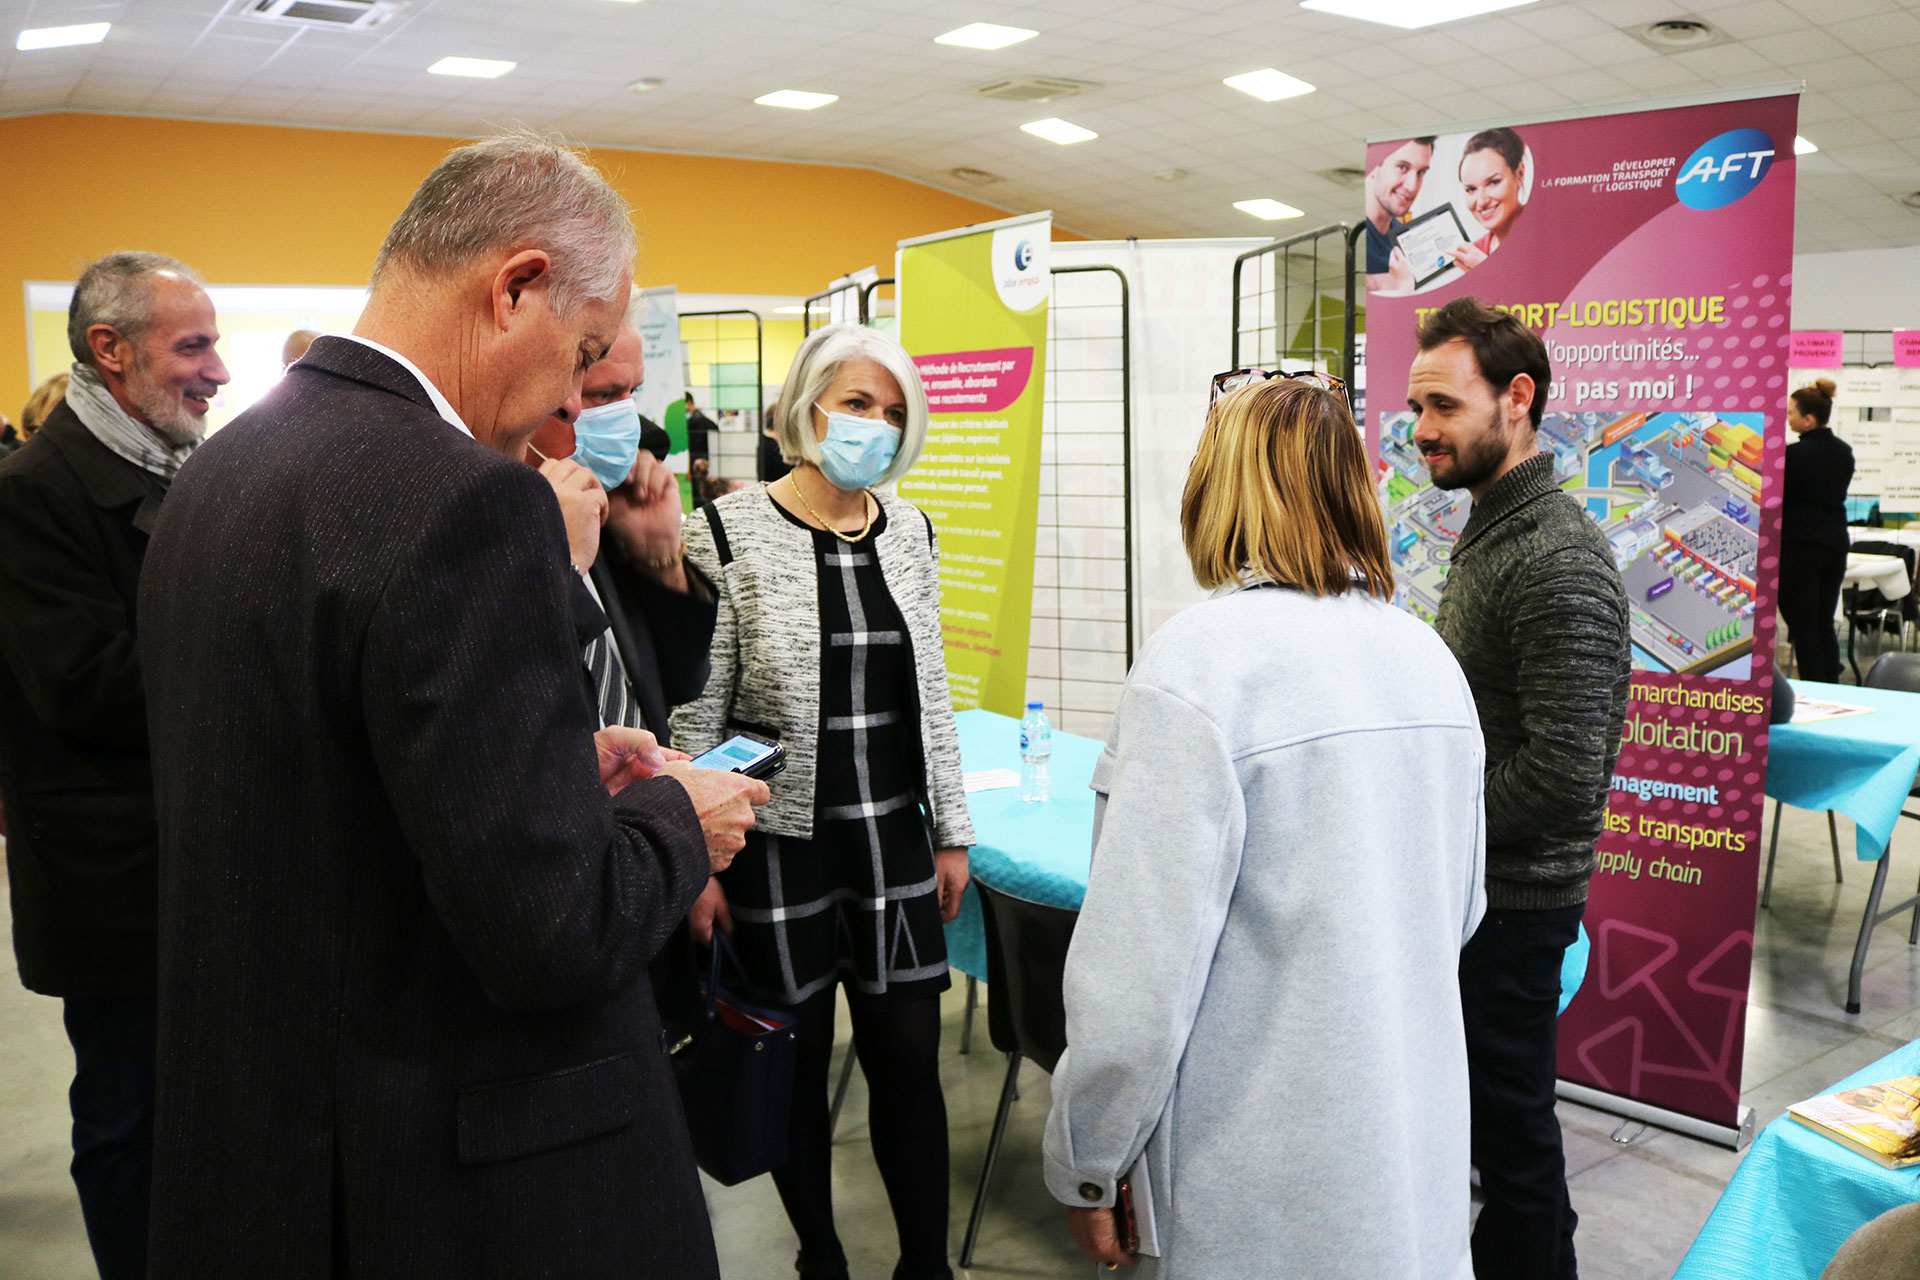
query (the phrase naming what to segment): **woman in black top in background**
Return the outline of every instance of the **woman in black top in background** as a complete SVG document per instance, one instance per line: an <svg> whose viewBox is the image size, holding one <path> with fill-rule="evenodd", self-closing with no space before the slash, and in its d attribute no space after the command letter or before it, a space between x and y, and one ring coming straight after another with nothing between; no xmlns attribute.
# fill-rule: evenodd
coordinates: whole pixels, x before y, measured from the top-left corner
<svg viewBox="0 0 1920 1280"><path fill-rule="evenodd" d="M1845 503L1854 468L1853 451L1828 428L1835 383L1821 379L1790 394L1787 424L1800 438L1786 448L1781 526L1781 553L1777 606L1794 648L1799 679L1838 683L1841 668L1835 618L1849 546Z"/></svg>

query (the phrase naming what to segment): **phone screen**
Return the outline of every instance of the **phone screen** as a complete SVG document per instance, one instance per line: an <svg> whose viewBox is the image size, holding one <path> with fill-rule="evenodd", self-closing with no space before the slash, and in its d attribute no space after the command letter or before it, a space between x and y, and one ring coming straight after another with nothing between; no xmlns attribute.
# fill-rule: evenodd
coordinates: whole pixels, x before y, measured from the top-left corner
<svg viewBox="0 0 1920 1280"><path fill-rule="evenodd" d="M736 735L699 756L691 762L694 767L742 772L770 756L778 749L776 745L741 735Z"/></svg>

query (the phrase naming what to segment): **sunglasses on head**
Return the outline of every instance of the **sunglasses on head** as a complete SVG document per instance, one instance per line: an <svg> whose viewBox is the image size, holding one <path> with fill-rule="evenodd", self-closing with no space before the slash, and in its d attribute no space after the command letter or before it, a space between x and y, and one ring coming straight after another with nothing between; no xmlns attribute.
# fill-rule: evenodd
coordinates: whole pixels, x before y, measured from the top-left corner
<svg viewBox="0 0 1920 1280"><path fill-rule="evenodd" d="M1334 375L1311 370L1292 372L1246 368L1214 375L1211 384L1210 404L1225 394L1256 383L1274 379L1300 381L1340 395L1350 403L1346 381Z"/></svg>

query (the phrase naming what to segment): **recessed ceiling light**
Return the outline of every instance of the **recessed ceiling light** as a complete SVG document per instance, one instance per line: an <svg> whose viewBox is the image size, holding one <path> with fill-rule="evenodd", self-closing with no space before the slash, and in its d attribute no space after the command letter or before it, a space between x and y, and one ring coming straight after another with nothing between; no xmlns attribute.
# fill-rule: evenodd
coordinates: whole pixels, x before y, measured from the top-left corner
<svg viewBox="0 0 1920 1280"><path fill-rule="evenodd" d="M1098 138L1097 133L1059 118L1047 118L1020 125L1022 131L1061 145L1068 145Z"/></svg>
<svg viewBox="0 0 1920 1280"><path fill-rule="evenodd" d="M508 60L502 60L448 56L441 59L427 69L430 74L489 79L501 76L514 69L518 63Z"/></svg>
<svg viewBox="0 0 1920 1280"><path fill-rule="evenodd" d="M1264 220L1278 220L1304 216L1304 211L1279 201L1265 198L1233 202L1233 207Z"/></svg>
<svg viewBox="0 0 1920 1280"><path fill-rule="evenodd" d="M661 88L664 82L660 77L642 77L630 83L627 87L630 92L639 93L649 92Z"/></svg>
<svg viewBox="0 0 1920 1280"><path fill-rule="evenodd" d="M63 26L25 29L19 32L16 41L16 50L26 51L100 43L108 33L112 24L105 22Z"/></svg>
<svg viewBox="0 0 1920 1280"><path fill-rule="evenodd" d="M1226 77L1222 83L1263 101L1272 102L1313 92L1316 86L1272 68Z"/></svg>
<svg viewBox="0 0 1920 1280"><path fill-rule="evenodd" d="M1794 152L1796 156L1816 153L1819 149L1816 145L1804 137L1796 135L1794 142Z"/></svg>
<svg viewBox="0 0 1920 1280"><path fill-rule="evenodd" d="M985 50L997 50L1034 37L1039 33L1034 30L988 23L971 23L935 37L934 43Z"/></svg>
<svg viewBox="0 0 1920 1280"><path fill-rule="evenodd" d="M805 305L788 305L774 308L775 314L788 315L805 315L808 309Z"/></svg>
<svg viewBox="0 0 1920 1280"><path fill-rule="evenodd" d="M753 100L757 104L796 110L811 110L838 101L838 95L784 89L765 94Z"/></svg>
<svg viewBox="0 0 1920 1280"><path fill-rule="evenodd" d="M1301 8L1408 29L1415 29L1522 6L1536 0L1302 0Z"/></svg>

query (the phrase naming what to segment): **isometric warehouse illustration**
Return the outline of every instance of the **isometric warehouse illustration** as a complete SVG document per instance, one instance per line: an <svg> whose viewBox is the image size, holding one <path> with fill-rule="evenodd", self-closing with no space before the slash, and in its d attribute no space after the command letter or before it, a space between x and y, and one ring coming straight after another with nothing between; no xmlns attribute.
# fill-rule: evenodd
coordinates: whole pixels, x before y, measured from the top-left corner
<svg viewBox="0 0 1920 1280"><path fill-rule="evenodd" d="M1634 664L1637 668L1746 679L1752 650L1764 417L1756 413L1602 411L1545 415L1539 431L1540 447L1553 455L1561 487L1582 501L1610 544L1629 597ZM1393 414L1382 423L1382 492L1398 586L1395 602L1427 620L1434 618L1455 543L1472 510L1468 492L1435 489L1412 438L1414 416Z"/></svg>

